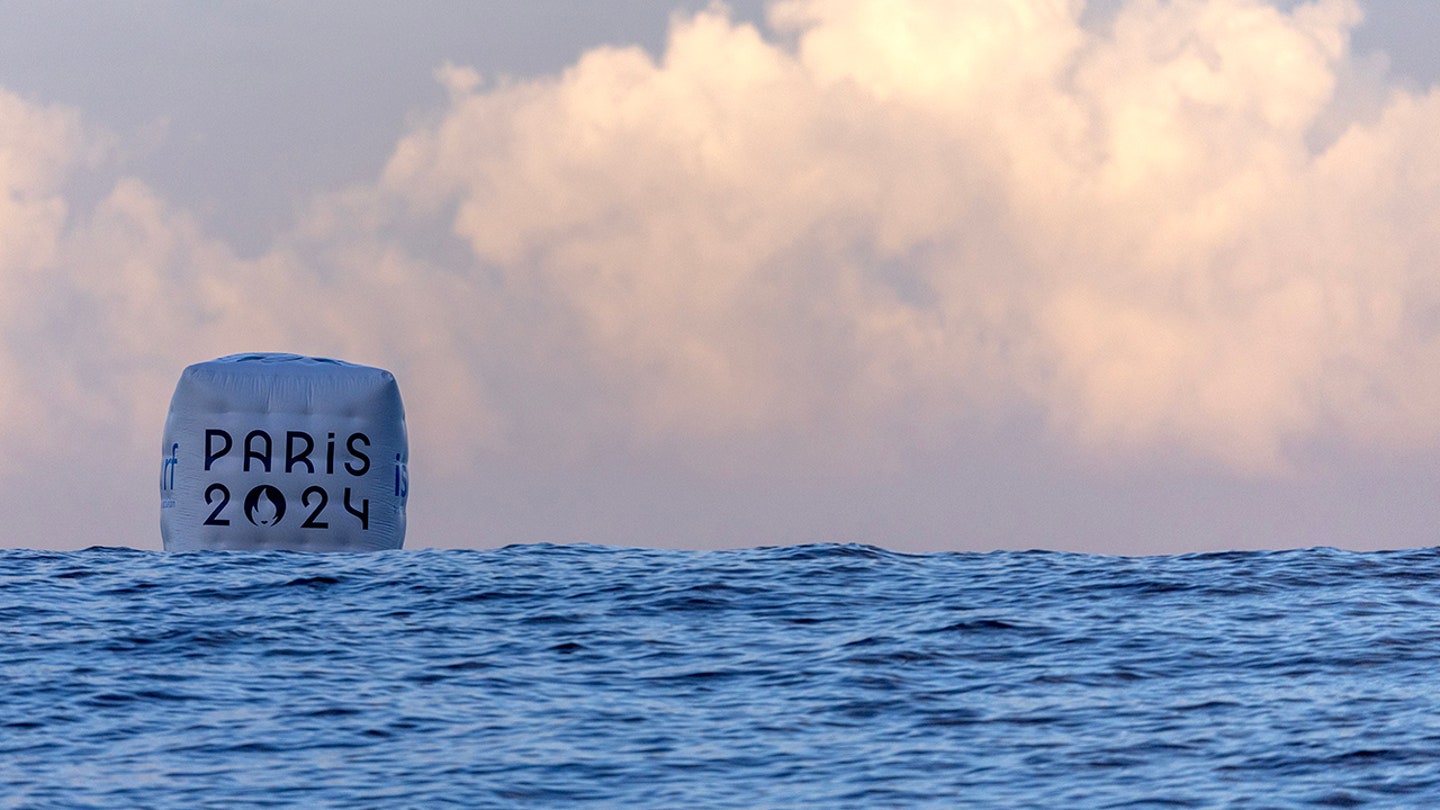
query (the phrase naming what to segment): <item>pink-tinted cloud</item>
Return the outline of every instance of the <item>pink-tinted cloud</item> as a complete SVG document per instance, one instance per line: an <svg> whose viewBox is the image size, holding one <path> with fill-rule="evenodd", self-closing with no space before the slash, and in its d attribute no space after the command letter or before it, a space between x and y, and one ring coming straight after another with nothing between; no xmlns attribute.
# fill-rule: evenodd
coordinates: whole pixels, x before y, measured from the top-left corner
<svg viewBox="0 0 1440 810"><path fill-rule="evenodd" d="M1434 300L1414 262L1433 248L1436 185L1413 165L1433 153L1414 137L1434 113L1429 99L1393 90L1383 117L1336 126L1335 111L1366 106L1334 93L1349 72L1348 31L1360 18L1352 2L1316 2L1286 13L1250 0L1129 4L1103 32L1081 28L1077 2L905 4L816 0L776 4L772 22L796 44L783 46L714 12L679 22L659 63L637 50L595 50L562 77L488 87L461 67L442 71L452 102L436 124L416 130L397 147L382 188L420 212L454 212L453 231L504 278L500 294L538 296L569 315L597 375L621 380L637 430L693 434L821 424L925 404L912 417L939 430L966 412L1025 401L1043 408L1058 433L1102 453L1178 449L1250 472L1284 468L1286 444L1337 432L1363 442L1431 440L1434 420L1409 418L1428 406L1430 383L1398 368L1394 357L1425 350L1397 303ZM1316 147L1325 126L1342 134Z"/></svg>
<svg viewBox="0 0 1440 810"><path fill-rule="evenodd" d="M1135 0L1098 31L1080 25L1080 3L1055 0L961 3L789 0L772 7L772 34L732 22L721 9L677 20L662 59L633 48L596 48L559 76L495 82L457 65L437 71L449 101L398 143L381 178L317 199L265 255L242 259L138 179L119 176L97 207L73 211L64 191L68 173L94 163L102 136L85 133L74 112L0 96L0 301L9 325L0 354L0 437L16 447L60 423L71 433L126 424L142 447L183 364L230 351L271 348L335 354L394 367L402 375L421 456L456 474L484 454L582 459L596 443L697 453L716 468L757 463L732 445L770 446L776 455L842 461L854 450L922 444L1014 408L1038 410L1061 442L1105 459L1177 452L1246 474L1284 471L1292 447L1321 438L1377 448L1431 446L1440 436L1440 280L1428 264L1440 246L1439 96L1363 83L1346 42L1360 12L1346 0L1319 0L1286 13L1254 0Z"/></svg>

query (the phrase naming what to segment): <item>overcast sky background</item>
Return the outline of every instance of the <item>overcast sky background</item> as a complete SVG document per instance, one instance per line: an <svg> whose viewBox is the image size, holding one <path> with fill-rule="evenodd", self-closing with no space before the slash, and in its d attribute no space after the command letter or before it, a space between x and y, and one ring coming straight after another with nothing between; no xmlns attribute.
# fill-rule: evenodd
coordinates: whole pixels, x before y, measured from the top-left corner
<svg viewBox="0 0 1440 810"><path fill-rule="evenodd" d="M1248 0L928 2L840 0L561 3L0 2L0 545L39 548L158 547L159 438L170 393L183 365L238 351L275 350L334 356L393 369L406 399L412 444L409 548L557 541L702 548L841 540L908 550L1063 549L1131 554L1313 545L1386 548L1434 544L1440 533L1440 60L1440 6L1408 2L1255 3Z"/></svg>

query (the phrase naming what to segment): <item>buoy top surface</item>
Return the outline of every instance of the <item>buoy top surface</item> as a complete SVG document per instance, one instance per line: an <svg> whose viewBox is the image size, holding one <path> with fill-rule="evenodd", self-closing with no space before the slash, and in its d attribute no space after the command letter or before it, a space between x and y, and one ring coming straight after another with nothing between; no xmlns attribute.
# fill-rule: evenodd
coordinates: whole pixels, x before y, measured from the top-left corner
<svg viewBox="0 0 1440 810"><path fill-rule="evenodd" d="M175 395L186 399L189 408L208 412L255 413L330 414L341 418L365 416L399 406L398 388L391 373L383 369L338 360L285 353L247 353L231 355L189 366L184 370ZM381 404L376 398L387 399L393 395L394 403Z"/></svg>

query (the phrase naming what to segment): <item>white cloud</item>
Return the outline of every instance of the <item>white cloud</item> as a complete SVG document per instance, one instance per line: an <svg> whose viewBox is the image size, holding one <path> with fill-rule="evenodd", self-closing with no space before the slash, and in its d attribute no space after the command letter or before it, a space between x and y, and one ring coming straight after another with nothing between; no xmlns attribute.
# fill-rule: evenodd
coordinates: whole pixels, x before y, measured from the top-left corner
<svg viewBox="0 0 1440 810"><path fill-rule="evenodd" d="M1432 114L1426 101L1395 90L1389 114L1313 151L1314 130L1356 103L1335 97L1338 76L1349 75L1348 31L1360 18L1355 4L1326 0L1284 12L1252 0L1130 3L1104 32L1081 28L1078 3L1040 0L947 4L794 0L774 6L771 20L796 43L785 48L715 12L679 22L661 62L637 50L595 50L562 77L484 88L475 76L450 70L452 103L441 121L404 139L386 171L384 189L426 213L455 209L454 231L505 278L502 295L535 295L573 315L599 376L627 381L628 406L641 430L692 435L823 424L929 403L912 417L938 429L977 409L1037 401L1059 432L1089 446L1135 452L1174 447L1249 471L1282 468L1286 444L1338 430L1361 441L1431 439L1434 419L1375 426L1377 412L1424 409L1429 397L1393 364L1406 317L1395 302L1416 308L1415 274L1386 265L1433 249L1434 229L1392 209L1428 213L1437 185L1407 164L1434 152L1416 139L1381 148ZM1337 187L1340 171L1350 171L1364 188Z"/></svg>
<svg viewBox="0 0 1440 810"><path fill-rule="evenodd" d="M663 59L627 48L594 49L561 76L489 83L464 66L440 69L448 104L402 139L376 183L322 198L267 255L243 260L137 179L116 176L113 190L94 210L68 210L66 176L93 161L102 137L84 132L74 112L0 96L0 291L7 324L0 369L0 436L20 446L45 433L33 425L157 427L169 387L183 364L230 351L271 348L326 353L392 366L402 376L419 449L458 470L482 452L584 459L587 446L612 442L702 448L707 464L723 465L725 444L772 441L830 461L855 448L930 440L1016 406L1041 410L1058 436L1105 457L1175 451L1247 472L1283 470L1292 445L1334 436L1370 447L1433 445L1440 433L1440 278L1427 263L1440 246L1440 159L1433 145L1440 99L1395 88L1366 120L1343 120L1377 106L1335 93L1363 90L1346 43L1360 13L1346 0L1321 0L1284 13L1254 0L1132 1L1100 32L1080 26L1080 3L1061 0L955 3L788 0L771 9L777 40L716 10L677 21Z"/></svg>
<svg viewBox="0 0 1440 810"><path fill-rule="evenodd" d="M34 320L45 316L38 308L47 297L54 282L68 208L62 189L69 175L96 148L82 131L77 111L58 107L40 108L0 88L0 326L7 350L0 353L0 422L6 436L23 436L24 425L38 423L44 400L37 397L35 381L25 376L24 357L14 348Z"/></svg>

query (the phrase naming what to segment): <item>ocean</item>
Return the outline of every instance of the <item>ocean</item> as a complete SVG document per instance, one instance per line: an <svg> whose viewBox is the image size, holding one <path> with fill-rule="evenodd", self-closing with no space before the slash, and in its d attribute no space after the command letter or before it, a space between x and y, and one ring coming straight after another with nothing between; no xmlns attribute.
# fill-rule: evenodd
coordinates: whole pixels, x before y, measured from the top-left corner
<svg viewBox="0 0 1440 810"><path fill-rule="evenodd" d="M0 806L29 808L450 807L811 808L815 807L1150 808L1440 807L1440 551L1357 552L1323 549L1132 558L1049 552L905 554L851 544L702 552L567 545L529 545L479 551L412 551L325 555L218 552L170 554L119 549L0 551Z"/></svg>

